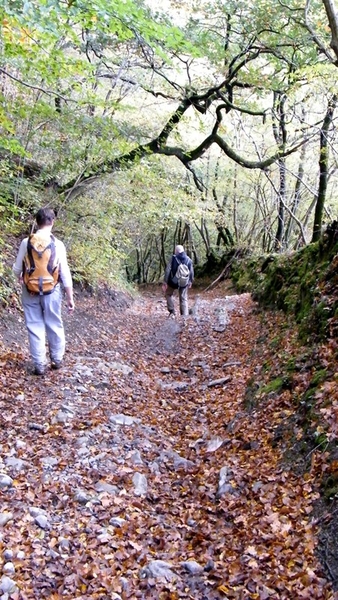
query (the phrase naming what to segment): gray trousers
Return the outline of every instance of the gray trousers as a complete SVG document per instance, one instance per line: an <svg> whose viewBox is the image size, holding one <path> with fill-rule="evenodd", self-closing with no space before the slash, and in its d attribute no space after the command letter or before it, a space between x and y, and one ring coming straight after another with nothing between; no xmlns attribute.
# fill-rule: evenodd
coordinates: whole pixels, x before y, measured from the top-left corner
<svg viewBox="0 0 338 600"><path fill-rule="evenodd" d="M178 289L179 297L180 314L183 316L188 316L188 286ZM165 294L167 305L168 311L171 313L175 313L175 309L173 295L176 290L168 285Z"/></svg>
<svg viewBox="0 0 338 600"><path fill-rule="evenodd" d="M53 361L62 361L65 349L65 334L61 314L62 294L60 285L57 285L53 293L44 296L32 295L28 292L24 285L22 289L22 301L26 325L29 339L30 353L35 366L42 367L46 365L46 334L48 343L50 358Z"/></svg>

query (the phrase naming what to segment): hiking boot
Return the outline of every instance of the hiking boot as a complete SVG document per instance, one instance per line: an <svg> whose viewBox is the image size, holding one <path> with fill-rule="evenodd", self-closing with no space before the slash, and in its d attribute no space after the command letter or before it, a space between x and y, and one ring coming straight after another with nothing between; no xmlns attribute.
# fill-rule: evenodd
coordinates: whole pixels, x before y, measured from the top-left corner
<svg viewBox="0 0 338 600"><path fill-rule="evenodd" d="M169 313L169 314L168 318L171 319L175 319L175 314L176 313L173 312Z"/></svg>
<svg viewBox="0 0 338 600"><path fill-rule="evenodd" d="M61 368L62 366L62 361L52 361L51 363L51 367L53 370L57 370Z"/></svg>
<svg viewBox="0 0 338 600"><path fill-rule="evenodd" d="M43 376L45 373L45 367L39 365L34 367L33 374L39 376Z"/></svg>

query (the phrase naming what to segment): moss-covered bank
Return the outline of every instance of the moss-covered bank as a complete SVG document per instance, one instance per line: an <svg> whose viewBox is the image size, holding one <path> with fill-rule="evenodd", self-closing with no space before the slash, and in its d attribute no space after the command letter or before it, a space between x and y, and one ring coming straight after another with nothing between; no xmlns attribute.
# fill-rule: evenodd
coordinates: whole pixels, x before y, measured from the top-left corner
<svg viewBox="0 0 338 600"><path fill-rule="evenodd" d="M328 228L319 242L311 244L292 254L277 254L261 257L242 257L232 262L231 269L231 276L238 292L250 291L262 307L281 309L288 314L294 315L301 334L306 337L310 333L320 338L337 336L338 330L338 222L334 221Z"/></svg>

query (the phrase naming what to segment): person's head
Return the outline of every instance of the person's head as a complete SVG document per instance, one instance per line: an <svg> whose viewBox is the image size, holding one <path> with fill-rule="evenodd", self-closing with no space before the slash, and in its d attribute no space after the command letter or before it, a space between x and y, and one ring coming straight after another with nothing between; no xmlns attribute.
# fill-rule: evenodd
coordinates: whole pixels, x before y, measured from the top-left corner
<svg viewBox="0 0 338 600"><path fill-rule="evenodd" d="M42 208L37 211L35 218L38 226L38 227L51 226L53 225L55 218L55 214L53 210L49 208Z"/></svg>
<svg viewBox="0 0 338 600"><path fill-rule="evenodd" d="M175 249L175 254L177 255L184 252L184 247L181 245L177 245Z"/></svg>

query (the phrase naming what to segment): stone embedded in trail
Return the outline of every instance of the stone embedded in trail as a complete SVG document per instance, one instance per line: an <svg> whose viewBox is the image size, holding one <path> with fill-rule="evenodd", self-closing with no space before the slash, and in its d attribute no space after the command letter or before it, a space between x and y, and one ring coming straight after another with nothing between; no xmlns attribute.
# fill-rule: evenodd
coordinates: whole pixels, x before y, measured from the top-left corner
<svg viewBox="0 0 338 600"><path fill-rule="evenodd" d="M189 560L181 563L181 566L189 573L193 575L199 574L203 572L205 570L204 569L200 564L193 560Z"/></svg>
<svg viewBox="0 0 338 600"><path fill-rule="evenodd" d="M179 366L179 370L184 373L189 373L191 369L190 367L183 365L181 366Z"/></svg>
<svg viewBox="0 0 338 600"><path fill-rule="evenodd" d="M137 472L133 475L132 481L135 489L134 491L135 495L146 495L148 486L146 477L142 474Z"/></svg>
<svg viewBox="0 0 338 600"><path fill-rule="evenodd" d="M10 467L16 471L23 471L27 466L28 468L28 463L26 460L22 460L22 458L18 458L15 456L9 456L5 459L5 463L7 467Z"/></svg>
<svg viewBox="0 0 338 600"><path fill-rule="evenodd" d="M229 361L225 363L222 366L222 368L225 368L233 366L240 366L242 363L239 361Z"/></svg>
<svg viewBox="0 0 338 600"><path fill-rule="evenodd" d="M48 424L45 423L43 424L38 423L34 422L30 422L28 426L30 430L34 430L44 432L42 433L46 433L48 430Z"/></svg>
<svg viewBox="0 0 338 600"><path fill-rule="evenodd" d="M106 389L110 387L110 381L108 380L103 380L103 379L97 382L93 382L92 384L94 388L99 389Z"/></svg>
<svg viewBox="0 0 338 600"><path fill-rule="evenodd" d="M13 519L13 513L9 512L4 512L0 513L0 527L5 526L9 521Z"/></svg>
<svg viewBox="0 0 338 600"><path fill-rule="evenodd" d="M77 490L74 496L74 500L80 504L85 504L91 500L91 497L85 491L81 490Z"/></svg>
<svg viewBox="0 0 338 600"><path fill-rule="evenodd" d="M231 381L232 379L232 377L231 376L227 376L222 378L210 381L207 385L209 387L214 387L222 385Z"/></svg>
<svg viewBox="0 0 338 600"><path fill-rule="evenodd" d="M232 485L227 483L218 489L218 490L215 497L220 498L226 494L230 494L234 493L234 489Z"/></svg>
<svg viewBox="0 0 338 600"><path fill-rule="evenodd" d="M229 467L225 466L220 469L218 488L216 495L217 499L223 496L224 494L229 493L233 493L234 489L232 485L228 483L229 479L229 475L228 468Z"/></svg>
<svg viewBox="0 0 338 600"><path fill-rule="evenodd" d="M88 392L88 388L82 385L77 385L76 387L76 391L80 393L86 393Z"/></svg>
<svg viewBox="0 0 338 600"><path fill-rule="evenodd" d="M149 463L148 466L151 472L155 474L159 474L160 472L160 467L158 463L159 462L153 461Z"/></svg>
<svg viewBox="0 0 338 600"><path fill-rule="evenodd" d="M218 325L214 327L213 326L213 330L219 333L223 333L224 332L226 328L226 324L222 325L221 323L220 325Z"/></svg>
<svg viewBox="0 0 338 600"><path fill-rule="evenodd" d="M129 458L131 463L136 466L137 465L142 465L144 464L140 454L139 450L134 450L131 454Z"/></svg>
<svg viewBox="0 0 338 600"><path fill-rule="evenodd" d="M9 595L14 593L17 589L15 581L14 581L7 576L4 575L1 579L0 582L0 591L4 594L5 594Z"/></svg>
<svg viewBox="0 0 338 600"><path fill-rule="evenodd" d="M37 525L43 529L48 529L49 525L48 521L48 517L45 515L38 515L34 520Z"/></svg>
<svg viewBox="0 0 338 600"><path fill-rule="evenodd" d="M171 382L164 382L160 380L157 380L157 385L163 390L169 390L182 391L189 387L191 385L190 382L175 381Z"/></svg>
<svg viewBox="0 0 338 600"><path fill-rule="evenodd" d="M206 360L198 356L192 358L191 365L194 367L198 367L202 369L204 370L202 371L210 371L211 369L209 364L204 361Z"/></svg>
<svg viewBox="0 0 338 600"><path fill-rule="evenodd" d="M9 561L11 562L7 562L3 565L2 572L8 575L14 575L15 571L15 567L13 563L13 562Z"/></svg>
<svg viewBox="0 0 338 600"><path fill-rule="evenodd" d="M13 481L7 474L1 473L0 474L0 489L6 489L4 488L9 487L12 485Z"/></svg>
<svg viewBox="0 0 338 600"><path fill-rule="evenodd" d="M74 407L68 404L62 404L61 407L60 407L63 412L68 413L72 415L73 415L74 411Z"/></svg>
<svg viewBox="0 0 338 600"><path fill-rule="evenodd" d="M190 448L196 448L196 449L205 444L205 442L204 438L199 438L196 440L192 441L189 445Z"/></svg>
<svg viewBox="0 0 338 600"><path fill-rule="evenodd" d="M52 420L53 425L55 423L67 424L69 420L73 419L75 416L75 411L73 407L65 404L62 404L60 408L55 416Z"/></svg>
<svg viewBox="0 0 338 600"><path fill-rule="evenodd" d="M228 312L226 306L222 306L216 307L215 311L217 318L217 324L213 329L218 332L224 332L226 328L226 326L229 322ZM226 301L227 297L225 297Z"/></svg>
<svg viewBox="0 0 338 600"><path fill-rule="evenodd" d="M178 578L172 569L172 565L171 564L161 560L154 560L145 567L140 570L140 578L143 579L150 577L157 579L158 578L163 578L169 582L174 580Z"/></svg>
<svg viewBox="0 0 338 600"><path fill-rule="evenodd" d="M120 372L125 375L129 375L133 372L133 368L130 366L124 363L115 362L111 362L106 364L112 370Z"/></svg>
<svg viewBox="0 0 338 600"><path fill-rule="evenodd" d="M84 446L82 446L78 449L77 453L80 458L86 456L88 456L90 453L90 449Z"/></svg>
<svg viewBox="0 0 338 600"><path fill-rule="evenodd" d="M106 482L100 482L100 481L95 484L95 489L98 493L103 492L107 493L108 494L115 495L119 493L119 489L117 486L110 484Z"/></svg>
<svg viewBox="0 0 338 600"><path fill-rule="evenodd" d="M223 442L223 441L221 438L217 437L215 438L214 438L208 442L206 450L208 452L213 452L220 448L222 446Z"/></svg>
<svg viewBox="0 0 338 600"><path fill-rule="evenodd" d="M102 528L98 535L97 534L97 539L101 544L105 544L109 543L112 539L112 535L111 534L106 528Z"/></svg>
<svg viewBox="0 0 338 600"><path fill-rule="evenodd" d="M85 365L76 365L74 370L81 376L85 376L92 377L93 373L93 369L90 368Z"/></svg>
<svg viewBox="0 0 338 600"><path fill-rule="evenodd" d="M90 440L89 436L80 436L75 442L75 446L78 447L86 446L90 441Z"/></svg>
<svg viewBox="0 0 338 600"><path fill-rule="evenodd" d="M46 514L46 512L45 510L35 506L31 506L30 508L29 506L29 514L34 518L40 514Z"/></svg>
<svg viewBox="0 0 338 600"><path fill-rule="evenodd" d="M191 461L183 457L178 453L175 451L170 450L165 453L166 457L167 456L172 459L173 459L174 465L175 470L183 469L187 471L194 468L195 464Z"/></svg>
<svg viewBox="0 0 338 600"><path fill-rule="evenodd" d="M263 482L259 481L257 481L252 485L252 489L254 492L258 492L263 486Z"/></svg>
<svg viewBox="0 0 338 600"><path fill-rule="evenodd" d="M114 424L119 425L132 425L138 423L140 423L140 419L139 419L126 415L120 413L120 414L111 415L109 418L109 421Z"/></svg>
<svg viewBox="0 0 338 600"><path fill-rule="evenodd" d="M26 448L26 444L27 445L25 441L18 439L15 441L15 445L17 449L22 449Z"/></svg>
<svg viewBox="0 0 338 600"><path fill-rule="evenodd" d="M54 456L47 456L41 458L40 461L44 468L45 467L51 467L55 466L59 463L60 459Z"/></svg>
<svg viewBox="0 0 338 600"><path fill-rule="evenodd" d="M112 517L109 522L109 524L115 527L122 527L122 526L126 521L126 519L119 517Z"/></svg>
<svg viewBox="0 0 338 600"><path fill-rule="evenodd" d="M220 470L219 477L219 487L223 485L227 482L228 478L228 468L227 466L223 466Z"/></svg>

